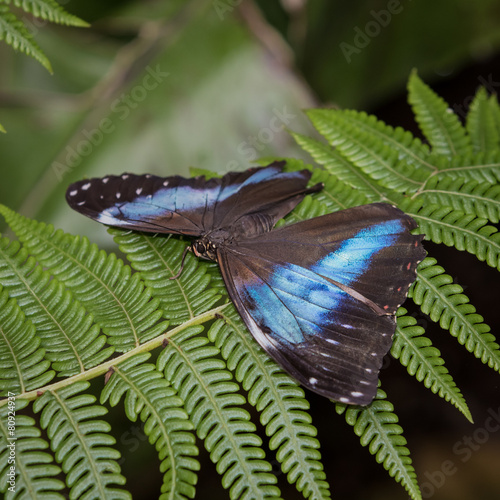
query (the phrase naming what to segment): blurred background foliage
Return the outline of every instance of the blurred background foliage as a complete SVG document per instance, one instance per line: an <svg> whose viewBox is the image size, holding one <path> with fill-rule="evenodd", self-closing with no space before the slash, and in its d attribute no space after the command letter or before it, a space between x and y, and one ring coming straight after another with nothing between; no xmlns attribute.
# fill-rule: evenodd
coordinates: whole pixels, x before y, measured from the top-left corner
<svg viewBox="0 0 500 500"><path fill-rule="evenodd" d="M113 248L105 229L69 210L63 198L67 184L79 178L125 172L187 175L191 166L211 169L220 173L247 168L259 155L304 156L284 129L314 134L301 109L316 106L352 107L374 113L392 125L401 125L417 133L406 98L405 85L412 67L463 117L478 85L485 85L490 93L500 89L500 2L493 0L380 0L283 0L279 1L219 0L107 0L75 0L60 2L70 12L92 24L86 29L57 26L19 12L53 66L52 76L39 63L0 42L0 122L8 132L0 135L0 202L31 217L51 223L75 234L87 234L94 242ZM473 425L406 376L402 367L390 362L383 382L401 418L425 496L440 500L500 499L500 430L479 444L474 437L489 416L487 409L499 414L498 379L477 361L471 368L453 339L440 339L436 328L436 343L443 351L456 382L461 387L477 422ZM335 498L404 499L406 494L374 461L342 423L327 400L310 395L313 414L320 433L327 476L331 482ZM160 482L155 460L141 437L140 427L125 424L119 445L125 454L124 473L139 477L137 497L155 498ZM487 289L491 271L481 262L470 270L468 255L453 255L445 267L457 276L474 303L483 302L480 312L493 327L499 323L498 296ZM200 499L204 488L210 488L212 499L220 487L216 473L200 478ZM452 450L468 436L477 448L468 458ZM452 460L456 470L452 475L440 471L445 460ZM210 471L211 464L205 456L201 470Z"/></svg>

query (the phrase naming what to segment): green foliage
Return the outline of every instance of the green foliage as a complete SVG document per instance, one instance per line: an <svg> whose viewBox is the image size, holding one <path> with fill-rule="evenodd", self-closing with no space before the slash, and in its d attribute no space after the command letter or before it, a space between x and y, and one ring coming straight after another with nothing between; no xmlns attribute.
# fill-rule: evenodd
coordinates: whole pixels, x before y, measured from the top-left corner
<svg viewBox="0 0 500 500"><path fill-rule="evenodd" d="M360 439L362 446L367 446L371 454L375 456L376 461L382 464L392 477L404 487L412 499L421 498L421 494L406 446L407 442L402 434L403 430L398 423L398 418L394 413L394 407L386 398L386 393L379 388L375 399L368 407L348 407L340 402L336 404L336 413L345 414L346 422L353 427L354 432Z"/></svg>
<svg viewBox="0 0 500 500"><path fill-rule="evenodd" d="M88 380L105 375L100 391L101 404L118 405L123 400L124 415L132 422L141 421L150 444L158 453L163 482L160 498L195 498L198 468L196 438L207 449L230 499L280 498L280 490L248 409L250 404L266 433L267 447L277 459L284 476L305 498L319 500L331 497L305 392L260 349L229 302L217 266L187 255L183 272L177 276L186 242L176 237L151 236L114 229L109 230L129 264L99 249L85 238L69 235L0 206L0 211L19 240L0 239L0 385L4 399L0 401L0 491L7 492L9 430L6 419L9 392L15 394L18 428L17 482L19 490L62 499L63 487L74 498L128 498L110 426L101 419L106 412L88 392ZM497 270L500 264L500 237L491 223L500 221L500 109L496 99L479 90L464 127L446 104L413 74L409 82L410 100L429 146L402 129L392 127L362 112L334 110L311 110L309 116L327 143L296 134L295 139L324 169L314 168L299 160L287 159L287 169L312 169L312 183L323 182L324 190L306 198L280 225L366 203L384 201L398 206L415 218L426 239L467 251ZM481 361L499 372L500 354L496 340L461 288L431 256L422 261L409 295L421 311ZM336 406L374 457L414 500L421 498L409 451L392 404L381 389L369 407ZM391 353L415 379L471 419L467 404L446 368L442 354L414 318L401 308Z"/></svg>
<svg viewBox="0 0 500 500"><path fill-rule="evenodd" d="M80 27L85 27L89 24L70 14L54 0L12 0L0 0L0 40L3 40L14 48L34 58L39 62L52 74L52 69L49 61L34 39L32 34L26 24L15 15L10 9L8 5L12 3L16 7L25 11L25 12L43 20L56 23Z"/></svg>

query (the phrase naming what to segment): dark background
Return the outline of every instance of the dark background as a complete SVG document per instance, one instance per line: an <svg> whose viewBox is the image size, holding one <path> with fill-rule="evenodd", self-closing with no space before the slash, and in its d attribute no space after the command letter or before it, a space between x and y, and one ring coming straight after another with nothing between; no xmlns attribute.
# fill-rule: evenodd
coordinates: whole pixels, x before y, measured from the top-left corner
<svg viewBox="0 0 500 500"><path fill-rule="evenodd" d="M307 157L284 130L257 142L253 150L248 146L274 118L288 112L288 129L309 134L314 133L301 109L317 106L354 108L373 113L391 125L404 127L419 135L406 95L405 85L412 68L463 118L472 97L481 83L492 93L500 88L500 3L492 0L395 1L293 0L251 2L234 0L192 1L116 1L78 0L64 3L66 9L91 23L88 29L54 26L16 11L30 27L53 65L53 76L33 60L0 42L0 121L8 133L0 136L0 203L73 233L85 234L108 250L115 249L104 229L71 212L64 202L64 192L69 182L87 176L125 172L187 175L191 165L221 172L247 168L257 154ZM500 413L499 377L416 309L411 310L442 353L448 368L468 403L476 423L470 424L457 410L409 376L401 365L388 357L381 379L403 427L425 498L440 500L500 500L500 432L483 432L489 415ZM407 499L406 494L375 461L327 400L308 394L322 447L323 462L335 499ZM464 290L496 335L500 321L497 272L466 253L426 243L428 250ZM161 484L157 458L145 440L139 424L121 421L121 409L110 411L124 456L122 467L136 498L156 498ZM197 498L227 498L207 454L203 455ZM288 488L275 462L284 498L302 498L293 488ZM144 80L152 71L157 78Z"/></svg>

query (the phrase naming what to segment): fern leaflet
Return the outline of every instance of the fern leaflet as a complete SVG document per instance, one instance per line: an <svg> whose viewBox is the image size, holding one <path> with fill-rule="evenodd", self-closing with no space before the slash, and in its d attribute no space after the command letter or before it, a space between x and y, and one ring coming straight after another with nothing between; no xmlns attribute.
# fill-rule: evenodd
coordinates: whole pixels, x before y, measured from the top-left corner
<svg viewBox="0 0 500 500"><path fill-rule="evenodd" d="M30 390L36 389L46 384L52 380L55 374L54 370L49 370L50 364L44 357L45 352L41 345L40 339L35 333L35 329L31 321L25 320L25 316L14 299L9 299L8 292L0 287L0 395L5 396L9 390L17 395Z"/></svg>
<svg viewBox="0 0 500 500"><path fill-rule="evenodd" d="M336 411L340 414L345 413L346 422L353 427L355 433L360 439L362 446L368 446L369 452L375 456L377 462L382 464L392 477L404 487L413 500L421 500L422 497L416 480L416 476L406 444L406 440L403 436L401 426L397 424L399 418L395 415L393 406L386 398L386 393L379 388L375 399L369 406L363 407L353 406L349 407L341 403L336 403Z"/></svg>
<svg viewBox="0 0 500 500"><path fill-rule="evenodd" d="M500 235L495 227L486 225L487 220L475 217L475 215L466 215L462 211L454 210L450 207L430 204L424 204L422 200L412 200L405 199L398 206L418 222L420 231L425 233L426 238L436 243L443 243L448 246L453 246L459 250L464 250L476 256L481 261L485 261L490 267L500 268Z"/></svg>
<svg viewBox="0 0 500 500"><path fill-rule="evenodd" d="M21 8L25 11L30 13L34 16L55 23L69 25L80 27L87 27L89 24L75 16L68 13L54 0L2 0L3 3L10 4L11 2L17 7Z"/></svg>
<svg viewBox="0 0 500 500"><path fill-rule="evenodd" d="M0 210L13 230L31 254L43 265L51 269L51 273L58 278L93 315L96 322L108 337L107 341L119 351L124 352L161 334L166 328L166 322L159 322L162 316L158 299L151 299L151 290L144 285L138 274L131 275L131 269L113 254L108 254L89 243L88 239L76 237L59 230L55 231L52 226L27 219L0 205Z"/></svg>
<svg viewBox="0 0 500 500"><path fill-rule="evenodd" d="M241 407L245 402L243 396L237 393L239 385L231 381L231 373L227 370L223 361L217 358L219 351L215 346L209 346L207 337L195 336L202 330L201 326L187 329L169 341L169 345L162 351L157 362L158 369L164 371L166 379L170 381L184 402L186 410L195 426L198 437L204 440L204 444L222 479L223 488L229 489L230 499L250 500L252 498L279 498L280 492L276 485L276 477L270 473L273 467L264 459L265 453L261 447L261 440L255 433L255 425L251 422L248 412Z"/></svg>
<svg viewBox="0 0 500 500"><path fill-rule="evenodd" d="M28 257L27 251L16 241L10 242L6 237L0 240L0 282L8 292L10 296L15 297L19 305L36 328L36 332L45 351L45 358L52 362L52 368L59 372L59 376L70 376L97 365L110 357L114 349L110 347L104 347L107 338L99 333L99 327L93 323L93 316L89 315L81 304L73 299L71 292L64 289L64 285L37 264L33 257Z"/></svg>
<svg viewBox="0 0 500 500"><path fill-rule="evenodd" d="M379 137L366 132L355 125L343 120L343 112L334 110L310 110L308 115L315 126L321 134L325 136L329 143L333 146L347 159L366 174L383 186L401 192L415 192L421 187L428 174L422 167L417 167L402 157L397 149L381 141ZM364 121L369 121L368 115L362 115Z"/></svg>
<svg viewBox="0 0 500 500"><path fill-rule="evenodd" d="M60 467L54 464L52 455L44 451L48 446L47 442L41 436L41 432L37 426L35 420L31 417L19 414L19 411L26 407L28 402L18 398L15 402L15 409L11 410L7 405L0 408L0 492L4 493L6 499L17 498L29 499L36 498L49 498L55 500L62 500L66 497L57 492L65 487L57 477L61 472ZM8 476L12 466L16 469L11 483ZM8 418L9 414L14 415L11 411L15 413L14 419L15 425L11 425Z"/></svg>
<svg viewBox="0 0 500 500"><path fill-rule="evenodd" d="M160 300L161 305L169 320L174 324L180 324L210 309L220 298L217 288L212 285L217 282L208 271L214 264L198 262L197 258L189 254L186 255L185 264L181 275L175 279L169 279L177 275L181 264L182 254L185 249L185 243L176 239L163 236L150 236L139 233L133 233L114 228L108 228L109 233L113 236L121 251L125 253L133 268L140 272L141 276L156 298Z"/></svg>
<svg viewBox="0 0 500 500"><path fill-rule="evenodd" d="M51 73L53 72L49 61L38 45L34 40L32 35L25 25L12 14L7 6L0 4L0 40L4 40L16 50L20 51L34 58Z"/></svg>
<svg viewBox="0 0 500 500"><path fill-rule="evenodd" d="M46 430L57 461L62 464L71 498L130 499L130 493L110 485L124 485L125 479L120 473L120 468L116 460L120 458L120 454L110 447L116 441L109 433L111 427L108 423L97 418L107 413L105 407L94 405L95 397L88 394L82 394L89 386L89 382L79 382L58 391L47 391L33 403L34 412L40 412L40 426Z"/></svg>
<svg viewBox="0 0 500 500"><path fill-rule="evenodd" d="M470 352L496 371L500 371L500 354L499 347L490 331L490 327L483 322L483 317L476 313L475 307L470 303L461 286L453 283L452 278L444 272L443 268L437 264L436 259L428 257L420 263L417 272L417 279L410 289L409 295L421 308L424 313L429 315L432 321L438 322L442 328L448 330Z"/></svg>
<svg viewBox="0 0 500 500"><path fill-rule="evenodd" d="M456 114L449 108L447 103L423 82L418 76L416 72L413 72L408 83L409 101L415 114L416 119L423 133L431 144L433 153L449 157L456 155L465 155L471 151L470 139Z"/></svg>
<svg viewBox="0 0 500 500"><path fill-rule="evenodd" d="M448 206L466 213L472 213L476 214L478 218L484 218L494 223L500 222L500 185L483 182L467 179L463 177L438 176L434 176L429 178L424 187L417 195L427 202L443 206Z"/></svg>
<svg viewBox="0 0 500 500"><path fill-rule="evenodd" d="M113 368L113 373L101 395L101 404L108 400L112 406L116 406L124 394L125 396L125 410L129 419L135 422L139 416L144 425L144 431L149 437L150 443L156 446L161 462L161 469L164 474L161 500L194 498L199 462L192 457L198 455L198 449L195 444L195 438L192 432L193 427L185 411L181 408L182 402L173 389L154 365L146 362L150 355L146 353L134 357Z"/></svg>
<svg viewBox="0 0 500 500"><path fill-rule="evenodd" d="M471 139L474 152L486 151L496 149L500 146L500 132L496 129L495 124L494 110L490 103L487 92L484 88L480 88L470 106L466 124L467 130Z"/></svg>
<svg viewBox="0 0 500 500"><path fill-rule="evenodd" d="M330 498L330 494L320 460L319 443L316 438L317 430L311 425L311 416L305 411L310 408L303 391L258 345L248 333L236 311L232 308L229 312L221 314L221 319L213 324L208 333L208 337L219 349L229 368L248 393L248 401L259 410L261 423L266 427L266 434L270 437L269 447L276 451L277 460L281 462L283 471L291 484L296 484L297 489L303 493L304 497L312 500Z"/></svg>
<svg viewBox="0 0 500 500"><path fill-rule="evenodd" d="M415 377L433 392L451 403L465 415L468 420L472 422L471 414L463 397L445 366L439 350L431 345L433 344L428 337L423 336L424 329L416 324L415 318L406 315L407 311L401 307L397 314L397 326L393 344L390 353L407 368L409 374Z"/></svg>

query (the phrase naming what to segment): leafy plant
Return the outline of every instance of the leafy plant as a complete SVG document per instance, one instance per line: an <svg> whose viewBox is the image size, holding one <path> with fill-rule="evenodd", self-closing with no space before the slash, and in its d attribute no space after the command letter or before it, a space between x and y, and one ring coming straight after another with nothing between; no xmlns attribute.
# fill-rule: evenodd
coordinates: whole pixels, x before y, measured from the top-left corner
<svg viewBox="0 0 500 500"><path fill-rule="evenodd" d="M54 0L0 0L0 40L3 40L14 48L34 58L52 74L52 68L48 59L36 42L32 33L29 28L27 16L20 19L11 8L10 4L24 11L27 15L31 15L44 21L79 27L88 27L87 23L75 16L70 14L60 5Z"/></svg>
<svg viewBox="0 0 500 500"><path fill-rule="evenodd" d="M0 240L0 387L5 398L0 404L0 489L9 498L62 498L63 477L71 498L129 498L120 469L112 430L103 418L109 406L123 405L127 419L144 421L144 431L158 453L163 480L161 498L194 498L198 467L196 437L204 444L231 499L280 498L281 494L246 404L253 405L268 436L268 443L287 478L308 499L331 498L305 392L260 349L229 302L216 265L187 255L183 273L175 280L186 240L108 229L130 264L91 245L86 238L70 235L0 206L0 211L20 241ZM495 228L487 223L499 221L500 133L500 108L496 99L480 90L472 104L465 128L439 97L413 73L409 82L410 101L428 145L400 128L395 129L366 114L353 111L311 110L308 116L329 144L294 133L295 139L324 169L314 168L298 160L288 159L288 169L311 168L312 183L324 182L324 191L306 198L286 219L294 221L365 203L383 201L397 205L416 219L426 239L470 252L492 267L499 268L500 238ZM409 296L422 310L482 362L499 372L500 354L493 335L459 286L430 255L421 263ZM367 407L334 406L377 460L414 500L422 498L401 426L386 393L380 387L375 401ZM400 308L391 354L431 391L450 402L471 421L469 409L446 367L440 352L404 308ZM14 398L17 412L16 494L8 491L10 431L6 416ZM105 375L98 406L89 391L88 380ZM32 402L33 413L18 415Z"/></svg>

